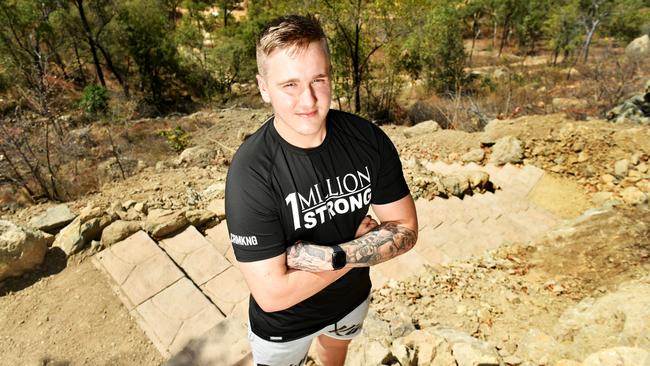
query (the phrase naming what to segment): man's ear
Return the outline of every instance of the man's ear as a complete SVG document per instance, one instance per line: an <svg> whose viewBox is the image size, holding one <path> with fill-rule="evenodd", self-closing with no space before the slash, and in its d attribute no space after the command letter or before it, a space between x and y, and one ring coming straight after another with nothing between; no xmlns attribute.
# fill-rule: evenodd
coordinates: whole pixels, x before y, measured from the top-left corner
<svg viewBox="0 0 650 366"><path fill-rule="evenodd" d="M260 93L264 102L269 103L271 102L271 100L267 86L265 81L263 77L259 74L257 74L256 77Z"/></svg>

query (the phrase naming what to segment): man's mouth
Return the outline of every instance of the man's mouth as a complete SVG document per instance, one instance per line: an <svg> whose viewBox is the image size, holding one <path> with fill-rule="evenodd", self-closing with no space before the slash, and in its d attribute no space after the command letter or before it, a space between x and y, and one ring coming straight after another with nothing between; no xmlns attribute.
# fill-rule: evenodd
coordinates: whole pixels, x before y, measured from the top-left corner
<svg viewBox="0 0 650 366"><path fill-rule="evenodd" d="M307 118L312 117L313 117L317 114L317 110L316 110L309 112L297 113L299 116Z"/></svg>

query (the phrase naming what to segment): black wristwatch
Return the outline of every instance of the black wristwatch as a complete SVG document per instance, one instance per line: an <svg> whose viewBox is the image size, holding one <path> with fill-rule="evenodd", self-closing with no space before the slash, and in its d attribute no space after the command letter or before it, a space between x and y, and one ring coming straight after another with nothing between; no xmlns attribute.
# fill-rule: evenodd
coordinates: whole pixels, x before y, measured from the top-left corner
<svg viewBox="0 0 650 366"><path fill-rule="evenodd" d="M346 265L347 261L346 258L346 254L339 245L336 245L332 246L333 249L334 250L332 254L332 265L334 270L337 270L342 268Z"/></svg>

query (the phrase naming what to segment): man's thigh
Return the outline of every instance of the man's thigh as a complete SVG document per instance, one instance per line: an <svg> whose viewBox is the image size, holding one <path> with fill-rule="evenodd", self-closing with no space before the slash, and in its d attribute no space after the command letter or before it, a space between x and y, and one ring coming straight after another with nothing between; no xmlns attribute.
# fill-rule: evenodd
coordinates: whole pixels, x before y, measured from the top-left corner
<svg viewBox="0 0 650 366"><path fill-rule="evenodd" d="M310 335L293 341L285 342L271 342L256 336L249 328L248 333L253 355L253 361L255 366L299 366L303 365L312 341L315 335Z"/></svg>
<svg viewBox="0 0 650 366"><path fill-rule="evenodd" d="M332 345L338 345L347 347L347 343L360 333L363 322L367 314L369 306L369 298L336 323L330 325L315 333L293 341L285 342L274 342L268 341L257 336L252 332L249 325L249 339L251 346L253 355L253 359L255 366L261 366L265 365L274 366L296 366L303 365L310 347L312 341L316 336Z"/></svg>
<svg viewBox="0 0 650 366"><path fill-rule="evenodd" d="M338 340L351 340L360 333L369 308L369 298L368 298L340 320L333 324L326 327L318 332L319 339L324 339L321 335ZM343 344L339 342L331 342L334 344Z"/></svg>

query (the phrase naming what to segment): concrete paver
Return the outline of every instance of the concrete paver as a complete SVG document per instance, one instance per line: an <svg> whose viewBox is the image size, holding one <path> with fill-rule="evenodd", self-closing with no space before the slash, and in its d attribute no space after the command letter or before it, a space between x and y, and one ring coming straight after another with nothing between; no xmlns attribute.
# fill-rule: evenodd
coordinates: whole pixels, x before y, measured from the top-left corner
<svg viewBox="0 0 650 366"><path fill-rule="evenodd" d="M224 317L219 311L199 290L188 278L182 278L150 299L136 307L131 313L140 320L140 324L162 354L169 356L177 352L191 339L201 335L218 324Z"/></svg>
<svg viewBox="0 0 650 366"><path fill-rule="evenodd" d="M220 254L225 255L228 249L232 246L230 241L226 222L222 221L217 225L212 228L206 230L206 238L212 242L218 250Z"/></svg>
<svg viewBox="0 0 650 366"><path fill-rule="evenodd" d="M207 282L230 267L231 263L222 255L214 245L210 242L193 226L189 227L172 237L160 241L159 244L174 261L179 266L184 270L194 283L200 286Z"/></svg>
<svg viewBox="0 0 650 366"><path fill-rule="evenodd" d="M236 267L232 266L217 276L202 285L201 289L223 313L227 316L231 314L237 304L246 299L250 294L246 283L241 273Z"/></svg>
<svg viewBox="0 0 650 366"><path fill-rule="evenodd" d="M96 259L102 267L119 287L121 294L125 296L128 301L123 301L129 310L145 301L183 277L183 274L174 263L155 243L145 232L140 231L127 239L112 246L97 254Z"/></svg>

